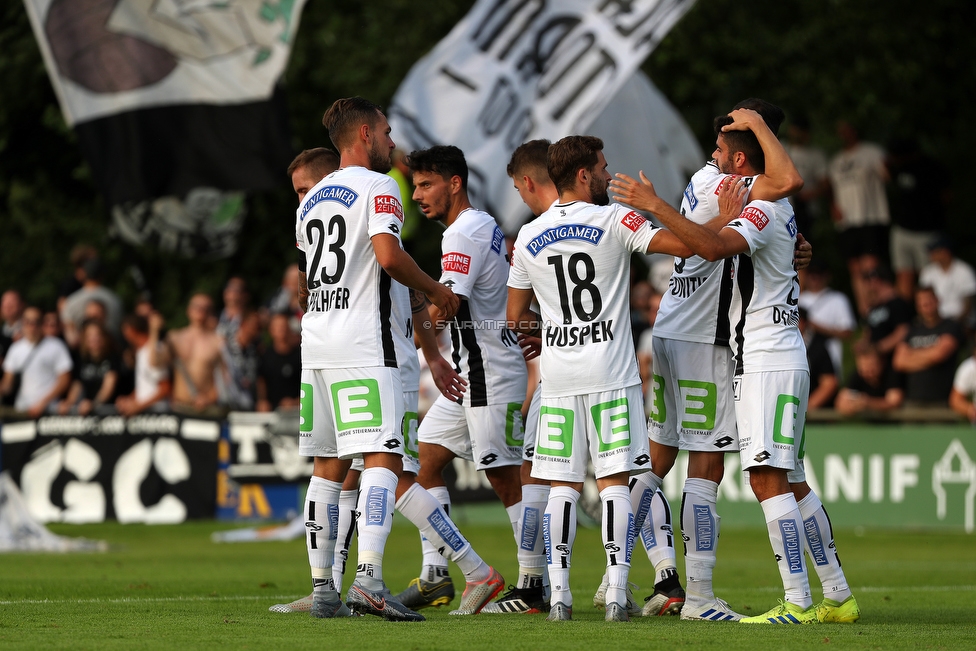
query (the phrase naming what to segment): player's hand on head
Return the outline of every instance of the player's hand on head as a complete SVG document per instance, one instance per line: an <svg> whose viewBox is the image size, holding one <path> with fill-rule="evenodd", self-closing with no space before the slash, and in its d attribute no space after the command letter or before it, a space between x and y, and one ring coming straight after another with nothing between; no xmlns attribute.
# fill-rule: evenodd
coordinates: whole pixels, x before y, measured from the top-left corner
<svg viewBox="0 0 976 651"><path fill-rule="evenodd" d="M435 385L444 397L455 402L460 401L466 390L467 383L445 359L440 356L432 361L428 359L428 365L430 369Z"/></svg>
<svg viewBox="0 0 976 651"><path fill-rule="evenodd" d="M808 267L812 259L812 245L806 240L802 234L798 232L794 250L794 262L797 270L801 270Z"/></svg>
<svg viewBox="0 0 976 651"><path fill-rule="evenodd" d="M623 204L642 210L651 210L654 201L659 199L651 181L640 171L640 181L622 173L617 173L615 179L611 180L610 187L614 199Z"/></svg>
<svg viewBox="0 0 976 651"><path fill-rule="evenodd" d="M522 352L523 357L525 361L529 361L538 357L541 353L542 341L540 337L535 337L524 334L518 334L517 339Z"/></svg>
<svg viewBox="0 0 976 651"><path fill-rule="evenodd" d="M757 119L761 121L761 117L756 111L749 109L742 108L731 111L728 115L734 120L731 124L722 127L722 132L735 131L745 131L751 129Z"/></svg>
<svg viewBox="0 0 976 651"><path fill-rule="evenodd" d="M725 178L720 185L718 194L719 212L726 223L737 217L741 214L746 202L748 188L745 184L743 177L736 175L732 175Z"/></svg>

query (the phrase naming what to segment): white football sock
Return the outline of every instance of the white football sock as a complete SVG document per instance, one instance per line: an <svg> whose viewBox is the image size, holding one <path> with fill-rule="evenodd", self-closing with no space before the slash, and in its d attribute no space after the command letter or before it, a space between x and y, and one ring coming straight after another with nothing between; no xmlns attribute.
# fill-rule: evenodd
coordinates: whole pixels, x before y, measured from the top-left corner
<svg viewBox="0 0 976 651"><path fill-rule="evenodd" d="M805 609L812 605L811 593L804 560L803 547L802 519L792 492L770 498L761 502L766 522L770 542L784 586L786 600L801 608Z"/></svg>
<svg viewBox="0 0 976 651"><path fill-rule="evenodd" d="M339 498L341 490L341 483L334 482L312 475L306 495L305 512L306 541L314 594L326 595L336 592L332 571L336 543L339 514Z"/></svg>
<svg viewBox="0 0 976 651"><path fill-rule="evenodd" d="M365 468L361 476L359 502L357 572L356 581L365 588L376 591L383 589L382 560L386 542L392 527L395 491L398 479L395 473L387 468L377 467Z"/></svg>
<svg viewBox="0 0 976 651"><path fill-rule="evenodd" d="M467 581L481 581L487 579L490 574L490 568L474 550L470 544L461 534L454 523L444 511L440 503L418 483L414 483L401 497L396 504L396 508L420 530L425 539L443 556L445 567L448 559L453 560L463 572Z"/></svg>
<svg viewBox="0 0 976 651"><path fill-rule="evenodd" d="M688 478L685 483L681 507L681 530L685 541L685 552L687 583L687 597L700 601L711 601L715 599L712 582L716 558L720 524L720 519L716 512L718 484L702 478Z"/></svg>
<svg viewBox="0 0 976 651"><path fill-rule="evenodd" d="M640 531L641 542L645 549L649 560L655 569L655 583L662 581L670 575L676 574L676 553L675 549L671 508L667 499L660 489L651 494L650 506Z"/></svg>
<svg viewBox="0 0 976 651"><path fill-rule="evenodd" d="M797 503L803 523L805 548L810 557L822 585L824 597L840 602L846 600L851 594L834 542L832 528L829 518L818 496L812 491Z"/></svg>
<svg viewBox="0 0 976 651"><path fill-rule="evenodd" d="M572 594L570 589L569 580L572 550L575 540L577 524L576 506L581 494L568 486L556 486L551 488L543 520L543 530L551 588L551 603L559 602L572 607Z"/></svg>
<svg viewBox="0 0 976 651"><path fill-rule="evenodd" d="M534 484L527 484L522 487L522 493L520 527L518 554L519 576L516 588L527 588L532 583L534 578L543 576L546 564L545 546L542 533L542 520L548 500L550 490L549 486Z"/></svg>
<svg viewBox="0 0 976 651"><path fill-rule="evenodd" d="M448 568L448 560L439 553L438 546L427 540L421 530L421 541L423 558L420 578L427 581L435 582L449 575ZM426 490L441 506L444 513L449 517L451 503L448 489L444 486L437 486Z"/></svg>
<svg viewBox="0 0 976 651"><path fill-rule="evenodd" d="M332 571L336 591L341 593L344 575L346 568L350 546L355 529L358 501L358 489L356 490L342 490L339 496L339 514L337 536L334 560Z"/></svg>
<svg viewBox="0 0 976 651"><path fill-rule="evenodd" d="M631 509L630 492L627 486L608 486L600 492L603 509L602 527L603 539L607 560L606 572L608 585L606 593L606 604L616 603L626 607L627 601L627 585L630 568L631 553L634 540L633 521L633 513Z"/></svg>

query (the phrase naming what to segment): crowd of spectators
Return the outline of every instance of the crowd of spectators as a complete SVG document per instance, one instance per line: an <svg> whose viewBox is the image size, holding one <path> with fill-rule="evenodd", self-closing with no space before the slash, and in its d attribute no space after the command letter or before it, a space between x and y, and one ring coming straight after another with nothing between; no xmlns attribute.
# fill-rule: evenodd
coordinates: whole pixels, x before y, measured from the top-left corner
<svg viewBox="0 0 976 651"><path fill-rule="evenodd" d="M841 121L836 132L843 146L832 158L812 142L810 123L799 115L789 127L786 146L806 182L802 192L791 198L800 231L814 243L814 261L800 277L799 314L811 368L810 409L835 409L845 416L895 411L907 407L948 407L976 424L976 358L971 357L976 277L972 266L956 256L945 232L949 191L946 170L911 140L895 140L886 148L862 140L853 124ZM103 283L103 269L94 247L78 246L71 254L72 273L62 286L56 308L49 311L26 305L17 289L7 289L0 300L1 410L28 414L131 414L160 410L206 414L238 410L267 411L298 406L301 367L298 265L289 265L275 294L261 304L255 304L242 277L227 280L217 308L213 297L197 293L186 302L187 326L166 332L165 318L143 299L126 314L118 296ZM673 261L661 255L650 263L647 279L634 278L631 299L632 328L648 409L653 403L653 362L650 343L658 305L666 292ZM829 267L831 242L839 243L843 266ZM847 268L849 282L835 282ZM820 237L832 227L835 240Z"/></svg>
<svg viewBox="0 0 976 651"><path fill-rule="evenodd" d="M299 406L301 371L299 281L297 264L286 268L280 289L263 305L254 305L244 279L232 276L225 285L219 312L209 294L194 294L186 304L187 326L167 331L165 318L143 299L127 314L119 297L102 283L102 266L94 249L82 246L72 254L73 274L65 283L56 308L46 312L25 303L19 289L6 289L0 298L0 357L3 373L0 383L0 415L36 418L44 414L79 415L133 415L145 412L174 412L217 417L231 410L269 411Z"/></svg>

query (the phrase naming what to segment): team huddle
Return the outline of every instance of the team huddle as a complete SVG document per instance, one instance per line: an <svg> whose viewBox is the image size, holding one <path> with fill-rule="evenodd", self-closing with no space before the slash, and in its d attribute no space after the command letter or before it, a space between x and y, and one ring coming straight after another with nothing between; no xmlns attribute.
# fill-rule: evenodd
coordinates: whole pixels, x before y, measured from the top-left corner
<svg viewBox="0 0 976 651"><path fill-rule="evenodd" d="M447 562L456 562L467 583L453 615L546 613L548 621L572 620L571 561L577 526L576 507L591 463L602 503L606 572L593 600L609 621L628 621L631 615L678 615L689 620L764 623L854 622L860 614L841 567L829 520L803 473L803 436L809 380L805 348L797 326L798 269L811 259L787 200L803 183L775 135L784 113L763 100L746 100L715 122L717 150L686 187L679 213L657 196L649 179L609 174L601 140L587 135L526 142L514 151L507 172L535 219L520 230L510 257L503 234L492 216L472 206L467 196L468 169L460 149L438 145L408 155L415 200L426 217L443 223L441 277L436 281L421 270L400 244L404 218L400 189L388 173L394 145L381 108L359 97L336 101L322 119L340 156L323 149L304 151L288 168L300 200L295 229L309 308L302 322L302 397L299 452L315 459L305 504L306 538L313 590L305 599L272 607L277 612L307 611L319 619L370 614L397 621L422 621L421 608L448 604L456 597ZM760 616L745 617L713 593L712 578L720 529L716 501L726 453L737 450L761 506L786 596ZM517 550L519 578L505 591L505 579L481 558L450 518L450 498L441 473L456 456L472 461L486 476L509 514ZM653 384L647 418L628 315L631 254L663 253L676 258L670 288L662 302L653 337ZM395 596L383 581L383 553L396 508L420 530L424 561L418 577ZM679 521L685 542L687 592L677 576L670 507L660 488L680 449L690 452ZM639 539L656 571L655 589L641 608L628 587L632 552ZM441 393L418 426L419 347ZM358 534L358 567L343 600L342 581L354 526ZM541 380L523 419L528 359L539 356ZM814 565L825 596L816 606L812 599L804 550ZM439 351L436 333L444 327L451 333L451 360ZM640 211L652 214L665 228L650 223Z"/></svg>

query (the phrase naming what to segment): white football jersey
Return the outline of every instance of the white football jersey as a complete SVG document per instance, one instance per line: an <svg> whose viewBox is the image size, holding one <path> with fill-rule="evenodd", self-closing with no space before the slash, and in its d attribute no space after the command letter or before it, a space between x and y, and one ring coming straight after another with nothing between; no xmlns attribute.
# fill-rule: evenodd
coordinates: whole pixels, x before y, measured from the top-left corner
<svg viewBox="0 0 976 651"><path fill-rule="evenodd" d="M521 229L516 242L508 286L518 289L532 289L541 309L543 324L543 345L540 359L542 398L584 394L620 389L640 383L631 330L629 296L631 252L645 252L651 240L659 230L638 213L618 205L599 206L581 201L567 204L555 204L544 214Z"/></svg>
<svg viewBox="0 0 976 651"><path fill-rule="evenodd" d="M794 265L794 252L797 230L792 207L785 198L775 202L760 201L749 202L740 216L727 225L743 236L749 247L748 252L738 256L735 274L736 286L732 302L732 317L735 321L731 345L733 350L735 374L785 370L809 370L805 346L798 327L798 306L799 284Z"/></svg>
<svg viewBox="0 0 976 651"><path fill-rule="evenodd" d="M662 298L654 329L654 336L677 340L718 345L728 345L730 337L729 309L732 299L734 258L711 262L695 255L688 258L675 258L668 290ZM693 222L703 225L719 215L718 193L722 183L728 176L720 171L714 161L710 161L692 177L683 194L680 210L681 214ZM745 182L750 188L755 177L745 177Z"/></svg>
<svg viewBox="0 0 976 651"><path fill-rule="evenodd" d="M395 291L395 299L393 303L393 318L398 332L394 339L397 360L400 371L402 390L406 393L419 391L420 373L420 364L413 334L413 317L409 296L410 290L393 280L394 285L400 285L405 291Z"/></svg>
<svg viewBox="0 0 976 651"><path fill-rule="evenodd" d="M455 317L450 323L452 343L452 360L456 371L468 381L467 390L460 404L475 407L523 401L526 393L527 371L515 333L506 327L508 263L504 235L492 216L482 211L469 208L460 213L457 218L444 232L442 238L441 281L463 299Z"/></svg>
<svg viewBox="0 0 976 651"><path fill-rule="evenodd" d="M395 337L403 335L403 327L395 324L393 306L396 301L403 301L409 317L409 304L406 288L394 281L378 264L371 243L372 236L385 233L400 239L403 217L399 189L395 181L388 176L356 166L340 169L325 177L309 191L297 211L296 244L305 256L309 294L308 309L302 320L302 349L303 369L397 366Z"/></svg>

